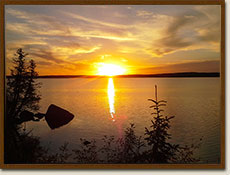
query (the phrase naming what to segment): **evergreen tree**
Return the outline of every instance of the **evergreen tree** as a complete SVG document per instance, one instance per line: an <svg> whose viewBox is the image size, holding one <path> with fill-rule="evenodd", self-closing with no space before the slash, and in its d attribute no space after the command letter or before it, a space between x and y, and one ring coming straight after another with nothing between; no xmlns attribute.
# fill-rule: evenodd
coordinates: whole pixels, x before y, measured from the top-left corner
<svg viewBox="0 0 230 175"><path fill-rule="evenodd" d="M163 110L159 108L162 106L166 106L166 101L162 100L158 100L157 95L157 86L155 86L155 100L151 99L148 100L152 102L155 104L149 107L153 108L154 112L151 114L154 115L153 120L151 120L152 125L151 123L150 129L146 128L145 129L145 135L146 135L145 139L147 142L150 147L151 145L151 149L144 154L148 155L148 162L153 163L168 163L173 160L176 155L177 150L179 145L170 144L169 139L171 139L171 133L170 135L168 131L170 128L170 120L174 118L174 116L168 117L161 114Z"/></svg>
<svg viewBox="0 0 230 175"><path fill-rule="evenodd" d="M38 93L38 89L40 85L34 81L38 74L35 70L36 66L35 62L31 59L28 64L26 61L26 56L29 54L25 53L21 48L19 49L18 49L13 60L14 67L11 70L11 75L7 80L7 89L6 93L7 107L7 120L11 120L11 122L15 122L19 117L20 113L25 110L28 110L32 112L36 111L40 108L39 107L38 103L40 99L40 95Z"/></svg>
<svg viewBox="0 0 230 175"><path fill-rule="evenodd" d="M26 61L27 52L26 54L21 48L17 50L13 59L13 63L14 67L11 70L11 76L7 77L6 100L6 109L5 128L4 126L5 132L5 158L6 162L27 162L24 159L25 151L27 151L27 155L31 155L31 162L35 155L35 151L40 149L39 145L39 141L37 138L29 137L27 133L21 133L20 131L21 125L25 120L21 114L23 113L29 114L32 119L33 117L33 113L39 109L39 104L40 96L37 89L41 86L35 82L35 78L39 75L35 70L36 66L34 60ZM37 142L35 145L30 143L30 149L27 149L28 145L24 143L33 142L33 143ZM30 160L28 157L27 161Z"/></svg>

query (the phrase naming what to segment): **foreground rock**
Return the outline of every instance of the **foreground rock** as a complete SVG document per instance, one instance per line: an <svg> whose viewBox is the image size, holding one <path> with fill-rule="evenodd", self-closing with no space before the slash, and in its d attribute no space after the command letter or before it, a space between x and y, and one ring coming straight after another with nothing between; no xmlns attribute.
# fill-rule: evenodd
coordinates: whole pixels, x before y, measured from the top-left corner
<svg viewBox="0 0 230 175"><path fill-rule="evenodd" d="M51 104L48 109L45 115L45 118L50 128L53 129L58 128L69 123L74 117L74 115L66 110L63 109L53 104Z"/></svg>

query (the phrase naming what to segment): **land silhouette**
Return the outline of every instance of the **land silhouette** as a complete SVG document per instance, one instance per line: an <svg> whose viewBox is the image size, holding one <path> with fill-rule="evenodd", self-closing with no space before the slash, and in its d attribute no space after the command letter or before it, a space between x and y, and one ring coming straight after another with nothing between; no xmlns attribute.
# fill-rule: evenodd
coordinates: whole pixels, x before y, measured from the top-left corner
<svg viewBox="0 0 230 175"><path fill-rule="evenodd" d="M194 77L220 77L220 73L218 72L180 72L176 73L171 73L153 74L138 74L120 75L116 75L111 77L124 78L151 78L149 77L158 78L174 78L174 77L178 78L182 77L180 78L187 77L185 78ZM97 75L42 75L40 76L35 77L37 78L106 78L109 76ZM8 75L7 78L11 78L13 76Z"/></svg>

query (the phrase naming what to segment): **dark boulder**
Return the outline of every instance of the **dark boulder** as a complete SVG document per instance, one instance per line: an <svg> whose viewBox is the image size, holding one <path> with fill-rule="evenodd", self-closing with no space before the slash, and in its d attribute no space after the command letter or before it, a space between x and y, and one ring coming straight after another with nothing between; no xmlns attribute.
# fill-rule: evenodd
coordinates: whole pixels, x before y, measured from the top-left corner
<svg viewBox="0 0 230 175"><path fill-rule="evenodd" d="M53 104L51 104L48 109L46 113L45 118L50 128L53 129L58 128L69 123L74 117L74 115L66 110L63 109Z"/></svg>

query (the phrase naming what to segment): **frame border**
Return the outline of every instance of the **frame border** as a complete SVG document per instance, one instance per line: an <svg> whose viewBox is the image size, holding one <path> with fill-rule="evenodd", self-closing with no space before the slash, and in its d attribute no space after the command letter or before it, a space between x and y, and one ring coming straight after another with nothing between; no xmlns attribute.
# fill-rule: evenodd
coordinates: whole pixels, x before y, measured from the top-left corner
<svg viewBox="0 0 230 175"><path fill-rule="evenodd" d="M0 53L0 115L0 168L5 169L157 169L155 170L162 169L225 169L225 161L226 157L225 152L225 91L225 0L162 0L0 0L0 25L1 23L0 32L0 44L1 48ZM221 155L220 164L4 164L4 119L5 77L5 8L4 10L5 5L221 5L221 49L221 68L220 72L221 86L221 117L221 145L220 147L221 151Z"/></svg>

